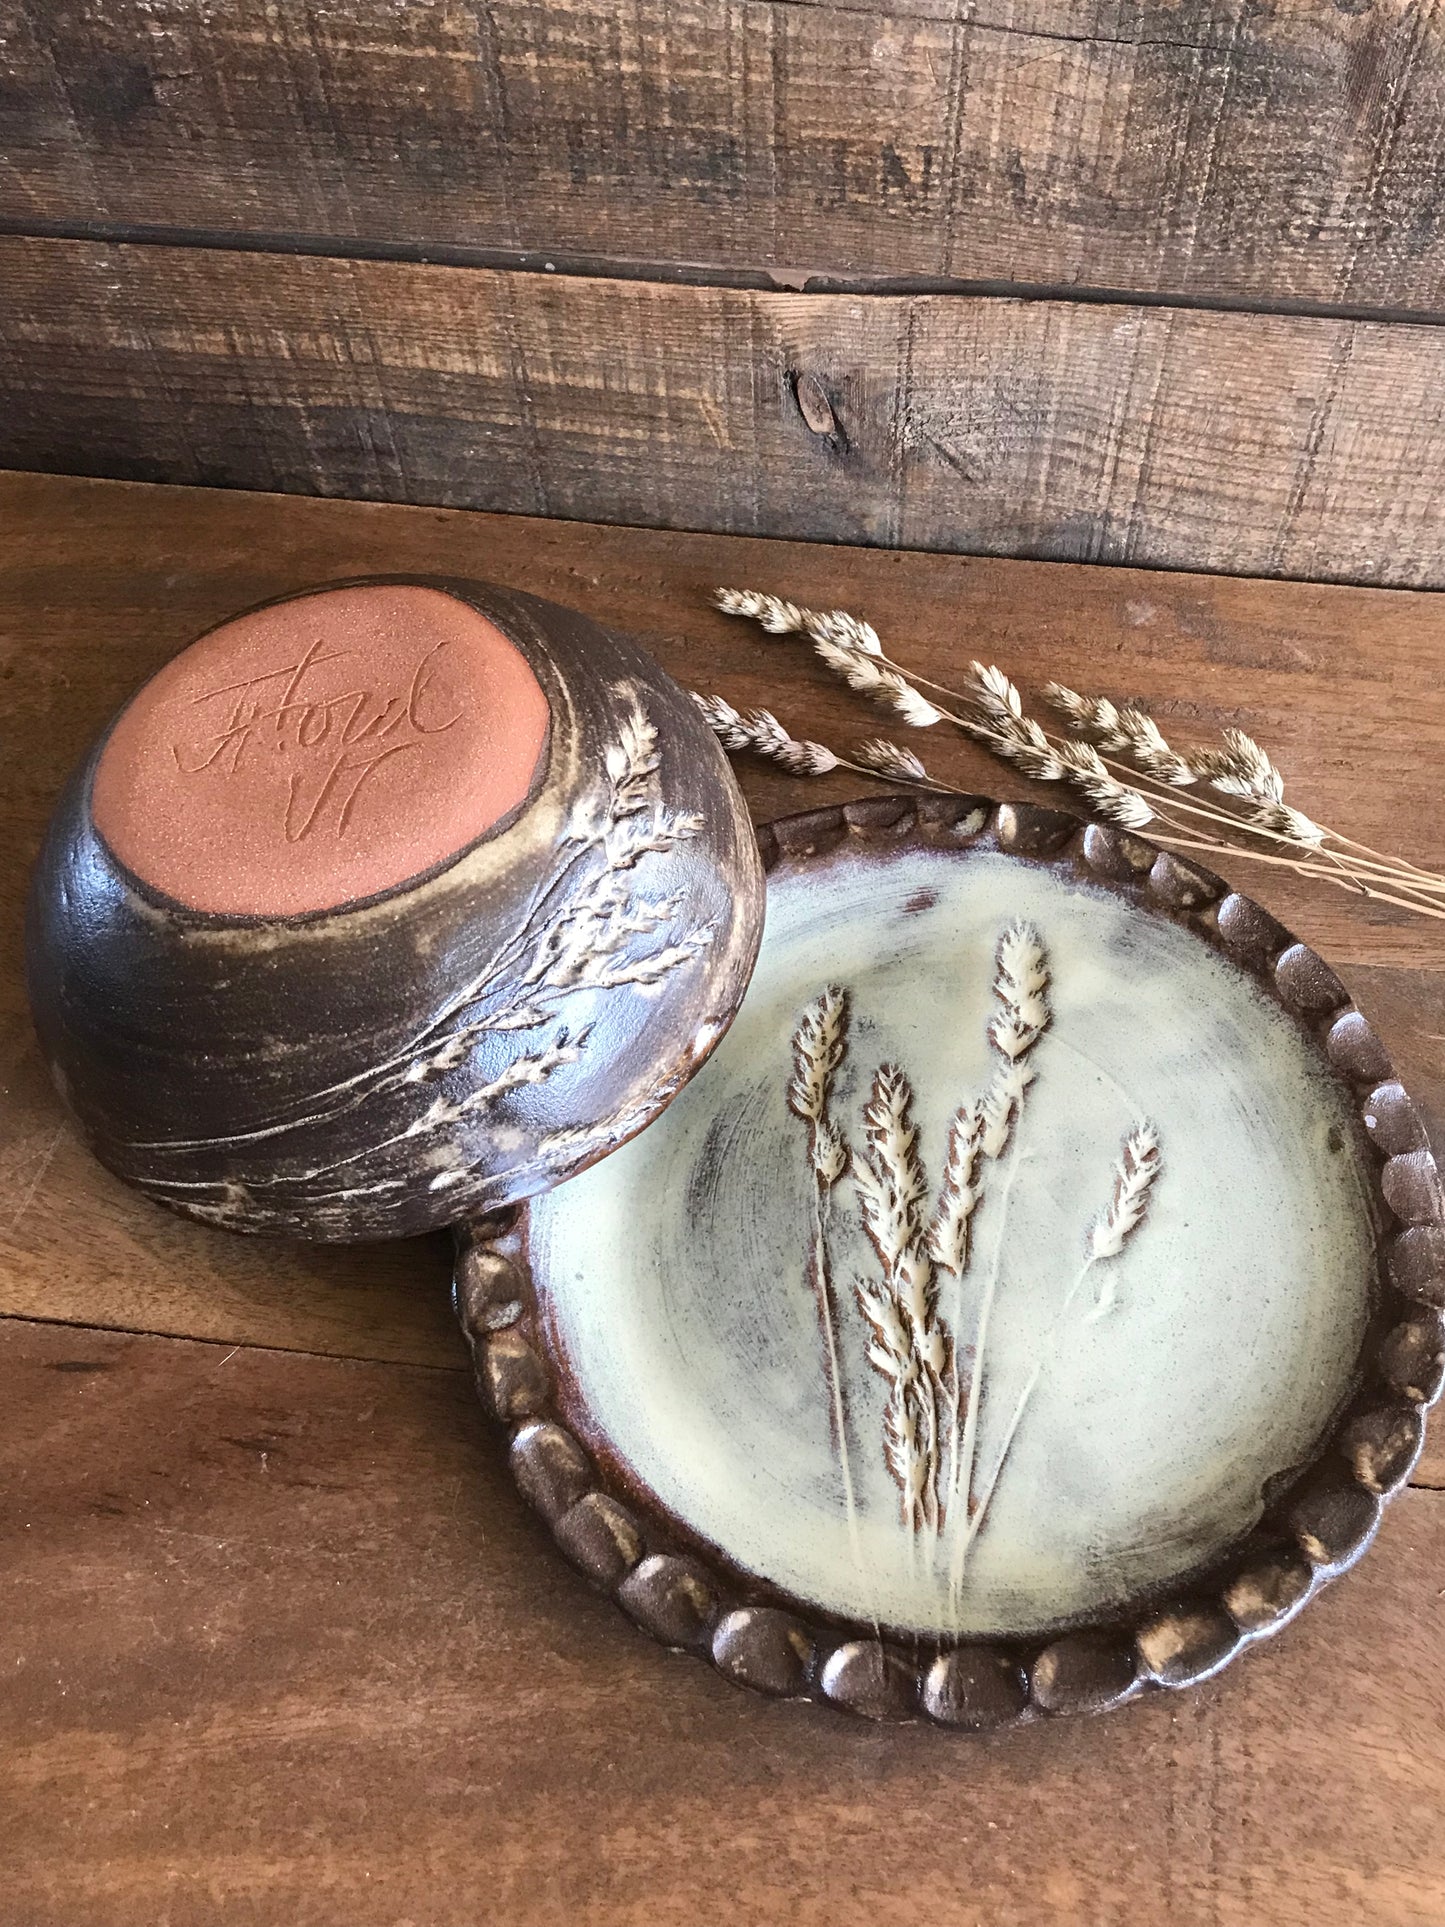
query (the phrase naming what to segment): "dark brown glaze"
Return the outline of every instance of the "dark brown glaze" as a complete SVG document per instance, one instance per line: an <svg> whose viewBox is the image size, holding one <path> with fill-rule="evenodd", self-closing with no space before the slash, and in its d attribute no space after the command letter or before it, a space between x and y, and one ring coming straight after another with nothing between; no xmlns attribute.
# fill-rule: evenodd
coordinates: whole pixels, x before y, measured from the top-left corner
<svg viewBox="0 0 1445 1927"><path fill-rule="evenodd" d="M139 690L115 721L97 763L92 792L92 820L103 842L142 884L187 908L232 916L279 917L333 909L395 888L453 858L524 803L547 741L548 702L525 656L492 621L468 603L432 588L389 582L292 597L224 623L184 650Z"/></svg>
<svg viewBox="0 0 1445 1927"><path fill-rule="evenodd" d="M57 1083L101 1161L160 1203L228 1228L337 1240L413 1235L545 1189L644 1127L704 1060L732 1019L753 966L761 933L762 877L753 832L727 761L687 696L638 646L575 613L524 595L448 578L400 577L336 587L337 609L369 612L361 634L401 711L438 624L469 652L468 680L447 685L479 706L468 737L478 756L497 751L483 781L472 784L467 757L446 766L458 796L419 802L399 791L390 828L357 869L332 855L293 886L279 875L274 784L261 774L231 826L237 849L222 863L181 847L175 793L168 827L133 806L148 780L130 738L145 739L190 667L161 673L74 775L56 810L31 886L27 964L35 1022ZM271 605L226 627L267 641L260 667L326 599L313 593ZM240 904L308 904L366 887L388 873L394 881L369 896L300 914L238 914ZM253 867L254 810L264 793L268 860ZM412 704L430 726L444 715L430 684ZM284 763L296 739L283 733L265 753ZM128 802L118 779L129 768L138 785ZM341 620L325 629L329 645L350 633ZM224 828L212 795L208 834ZM225 914L177 898L232 905Z"/></svg>
<svg viewBox="0 0 1445 1927"><path fill-rule="evenodd" d="M663 1643L705 1652L728 1678L767 1694L815 1698L874 1720L926 1718L959 1731L983 1731L1051 1715L1107 1711L1150 1689L1182 1689L1212 1676L1251 1643L1275 1633L1370 1546L1384 1505L1405 1483L1424 1442L1424 1415L1445 1382L1445 1327L1436 1308L1445 1298L1445 1230L1438 1177L1412 1105L1388 1072L1388 1057L1334 973L1262 910L1210 872L1167 856L1136 836L1049 810L970 797L873 797L764 824L758 834L766 869L810 863L846 843L996 848L1072 871L1186 927L1249 972L1346 1082L1369 1156L1378 1259L1376 1301L1350 1397L1312 1459L1274 1493L1258 1526L1170 1597L1144 1596L1097 1622L1027 1639L932 1640L829 1619L734 1567L691 1537L599 1447L595 1454L577 1437L576 1389L553 1357L527 1265L525 1212L459 1226L456 1300L486 1403L513 1431L512 1462L520 1484L574 1562ZM688 1573L687 1611L674 1613L653 1599L674 1567ZM607 1499L606 1532L581 1529L591 1498Z"/></svg>

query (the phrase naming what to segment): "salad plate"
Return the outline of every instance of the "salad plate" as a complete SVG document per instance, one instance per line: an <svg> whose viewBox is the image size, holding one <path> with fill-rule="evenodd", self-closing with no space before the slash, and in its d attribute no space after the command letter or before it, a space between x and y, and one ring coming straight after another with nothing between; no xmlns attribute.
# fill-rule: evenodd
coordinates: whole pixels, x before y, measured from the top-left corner
<svg viewBox="0 0 1445 1927"><path fill-rule="evenodd" d="M1129 834L1052 811L967 797L883 798L781 820L759 833L768 889L762 952L738 1017L709 1063L647 1131L547 1195L463 1228L456 1291L485 1400L510 1429L514 1473L570 1558L664 1644L697 1652L738 1683L868 1714L976 1729L1117 1704L1152 1686L1192 1685L1286 1622L1369 1545L1386 1499L1408 1478L1441 1377L1445 1250L1439 1184L1420 1123L1381 1045L1332 969L1210 872Z"/></svg>

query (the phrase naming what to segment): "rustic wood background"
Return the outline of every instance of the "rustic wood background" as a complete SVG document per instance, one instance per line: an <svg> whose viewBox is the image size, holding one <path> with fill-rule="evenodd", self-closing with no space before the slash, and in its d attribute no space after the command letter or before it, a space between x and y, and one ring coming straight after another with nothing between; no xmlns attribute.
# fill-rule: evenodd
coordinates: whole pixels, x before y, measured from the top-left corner
<svg viewBox="0 0 1445 1927"><path fill-rule="evenodd" d="M1419 586L1445 585L1445 522L1435 509L1444 446L1445 22L1433 0L807 0L444 0L307 0L0 0L0 461L54 470L887 545Z"/></svg>
<svg viewBox="0 0 1445 1927"><path fill-rule="evenodd" d="M6 720L0 787L0 1797L5 1837L0 1919L33 1927L468 1927L491 1919L522 1927L778 1927L1438 1927L1445 1918L1445 1448L1433 1441L1367 1560L1286 1632L1197 1693L978 1743L919 1728L871 1730L824 1709L761 1702L649 1642L567 1568L510 1487L500 1431L482 1420L446 1301L446 1241L326 1250L242 1239L181 1222L122 1190L82 1153L44 1077L23 1004L19 930L26 877L61 779L130 688L209 623L258 598L364 570L476 571L633 628L680 677L743 702L769 701L796 730L842 744L874 728L873 715L799 650L709 611L705 592L722 580L857 609L925 673L976 649L1034 688L1048 674L1146 701L1177 730L1252 723L1280 757L1302 806L1362 839L1438 865L1445 857L1437 775L1445 752L1445 601L1425 593L1321 587L633 531L503 517L12 475L0 481L0 677ZM1433 1127L1445 1120L1445 957L1430 925L1239 862L1232 875L1334 961L1381 1030ZM849 795L856 779L803 783L754 764L742 773L761 814ZM932 733L929 759L964 786L1018 796L1020 784L976 749Z"/></svg>

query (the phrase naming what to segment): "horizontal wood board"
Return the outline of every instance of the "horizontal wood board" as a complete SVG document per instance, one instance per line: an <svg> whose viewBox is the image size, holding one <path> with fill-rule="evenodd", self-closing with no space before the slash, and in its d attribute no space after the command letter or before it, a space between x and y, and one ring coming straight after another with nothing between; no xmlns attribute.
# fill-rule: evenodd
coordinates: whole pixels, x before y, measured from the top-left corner
<svg viewBox="0 0 1445 1927"><path fill-rule="evenodd" d="M697 1661L660 1651L564 1565L512 1488L500 1443L459 1376L403 1367L9 1322L1 1323L0 1699L6 1917L27 1927L423 1927L612 1927L726 1921L733 1927L899 1927L924 1919L948 1927L1424 1927L1445 1917L1445 1703L1440 1674L1445 1497L1412 1491L1392 1507L1372 1555L1286 1632L1189 1697L1156 1696L1112 1717L1031 1728L991 1743L916 1728L874 1729L826 1710L745 1696Z"/></svg>
<svg viewBox="0 0 1445 1927"><path fill-rule="evenodd" d="M908 0L892 6L667 0L315 1L302 9L246 0L4 0L0 7L0 217L13 226L206 231L253 246L270 239L351 254L380 243L416 254L447 247L703 266L782 282L896 276L1107 288L1257 306L1294 300L1440 313L1445 232L1437 181L1445 146L1445 26L1427 0Z"/></svg>
<svg viewBox="0 0 1445 1927"><path fill-rule="evenodd" d="M132 686L206 625L258 598L362 570L468 570L569 602L638 633L678 675L744 702L770 701L796 729L842 744L876 721L801 652L710 612L705 591L725 579L866 613L919 669L942 675L974 652L1003 661L1031 690L1048 674L1147 700L1174 731L1252 724L1279 755L1300 803L1362 838L1438 864L1445 855L1435 787L1445 741L1445 603L1431 596L689 536L414 509L8 475L0 490L0 1392L0 1810L5 1816L4 1916L31 1927L404 1927L506 1919L521 1927L662 1927L701 1919L846 1927L933 1919L950 1927L1423 1927L1445 1917L1445 1708L1440 1681L1444 1497L1418 1488L1393 1507L1372 1555L1284 1635L1196 1694L974 1745L924 1730L873 1731L823 1710L762 1703L644 1639L567 1569L511 1487L499 1434L480 1415L449 1320L444 1241L323 1252L229 1237L171 1219L112 1184L82 1153L43 1077L22 1004L18 944L25 875L62 776ZM1445 1116L1445 966L1430 928L1240 863L1231 873L1344 969L1437 1128ZM745 765L744 784L760 816L850 794L853 779L804 782ZM961 784L1018 796L1014 777L936 731L909 739ZM1431 1450L1416 1483L1445 1483L1445 1454Z"/></svg>
<svg viewBox="0 0 1445 1927"><path fill-rule="evenodd" d="M0 237L0 462L70 471L863 544L1424 586L1445 584L1445 524L1438 511L1438 477L1445 463L1445 331L1423 326L985 297L804 295L396 263Z"/></svg>
<svg viewBox="0 0 1445 1927"><path fill-rule="evenodd" d="M11 475L0 478L0 677L9 749L0 766L0 1012L0 1313L460 1369L463 1357L446 1303L447 1241L334 1250L243 1239L184 1223L136 1198L94 1166L65 1122L34 1045L21 983L21 928L27 873L63 778L132 687L206 627L259 599L355 573L402 570L472 573L566 602L637 634L681 679L744 703L770 703L794 730L843 746L878 727L873 711L822 673L805 651L715 613L706 598L720 580L767 588L819 606L842 604L872 618L909 663L941 677L976 653L1003 664L1031 691L1050 676L1148 702L1171 730L1208 733L1231 721L1257 729L1284 765L1299 804L1365 841L1426 863L1445 859L1437 780L1445 755L1445 600L1419 592L1367 591L664 534L428 510ZM1437 1131L1445 1121L1445 963L1435 925L1242 861L1223 867L1345 972ZM909 736L941 775L992 794L1023 795L1028 787L977 749L937 730ZM766 816L857 793L856 777L806 782L746 760L738 768L756 815ZM1432 1447L1420 1476L1445 1481L1445 1450Z"/></svg>

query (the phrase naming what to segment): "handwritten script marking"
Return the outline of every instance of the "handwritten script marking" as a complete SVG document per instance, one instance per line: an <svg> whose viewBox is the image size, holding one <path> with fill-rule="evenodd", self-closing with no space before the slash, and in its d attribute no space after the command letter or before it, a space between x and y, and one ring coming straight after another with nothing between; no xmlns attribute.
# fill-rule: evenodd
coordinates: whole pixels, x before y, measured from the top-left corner
<svg viewBox="0 0 1445 1927"><path fill-rule="evenodd" d="M461 707L443 721L427 719L426 706L435 676L435 658L449 645L444 639L419 659L404 690L371 684L330 695L309 695L303 687L310 672L356 652L343 650L324 653L321 641L314 642L297 661L251 678L207 690L191 699L191 708L230 698L223 726L191 747L200 759L189 762L180 741L170 746L178 770L191 777L218 768L228 780L236 775L245 759L267 751L301 765L290 769L281 826L287 842L299 843L329 819L338 838L345 834L363 785L384 762L419 748L426 737L444 733L462 719ZM279 701L272 700L277 683L283 684Z"/></svg>

